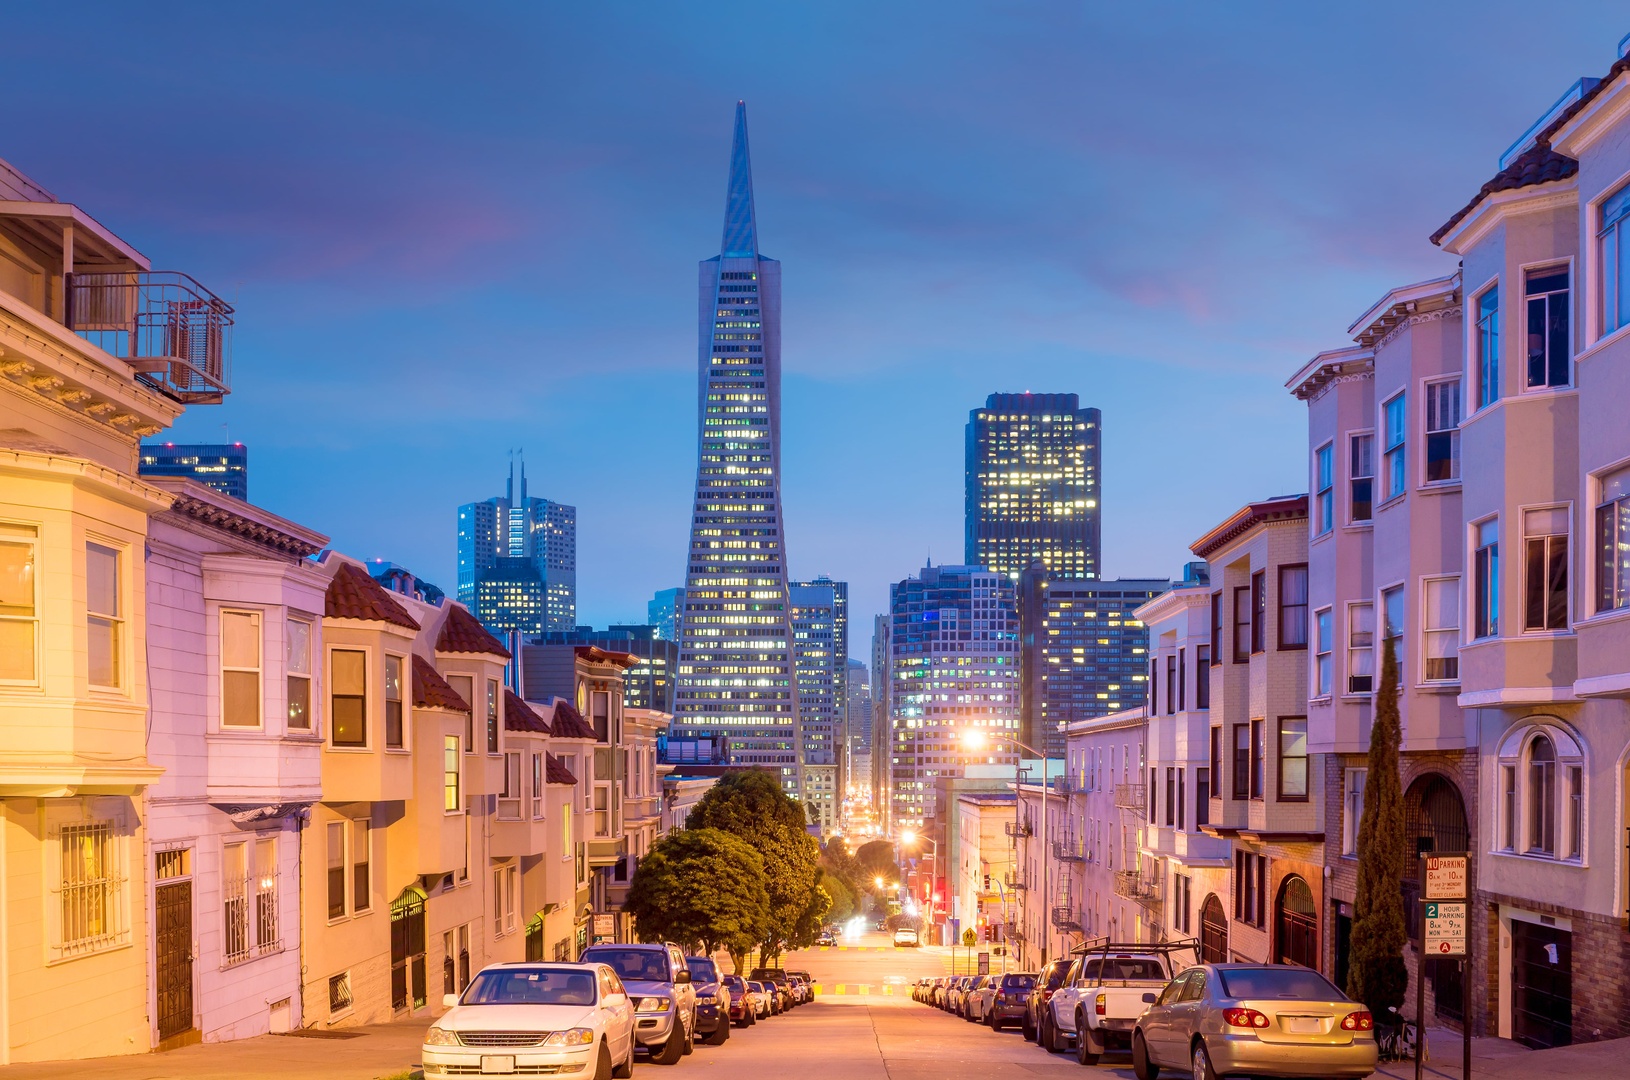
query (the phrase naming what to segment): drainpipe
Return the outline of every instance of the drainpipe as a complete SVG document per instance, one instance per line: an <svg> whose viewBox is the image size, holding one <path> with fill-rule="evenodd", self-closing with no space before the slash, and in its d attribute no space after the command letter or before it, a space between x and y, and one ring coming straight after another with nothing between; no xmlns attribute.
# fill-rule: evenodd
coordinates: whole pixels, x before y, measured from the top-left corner
<svg viewBox="0 0 1630 1080"><path fill-rule="evenodd" d="M10 991L9 938L9 879L8 852L6 842L6 829L8 822L9 801L0 802L0 1064L10 1064L10 1025L12 1002Z"/></svg>

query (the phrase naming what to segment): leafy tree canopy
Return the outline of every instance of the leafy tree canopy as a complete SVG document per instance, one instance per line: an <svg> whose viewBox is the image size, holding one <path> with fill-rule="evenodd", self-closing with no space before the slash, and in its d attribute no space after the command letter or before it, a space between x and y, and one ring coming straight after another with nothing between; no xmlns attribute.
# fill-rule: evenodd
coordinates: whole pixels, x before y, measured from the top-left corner
<svg viewBox="0 0 1630 1080"><path fill-rule="evenodd" d="M699 945L709 954L719 948L743 954L764 938L769 924L769 895L766 886L764 858L750 844L717 828L678 831L660 838L640 862L631 883L627 905L633 915L638 935L645 940L670 940L688 947Z"/></svg>

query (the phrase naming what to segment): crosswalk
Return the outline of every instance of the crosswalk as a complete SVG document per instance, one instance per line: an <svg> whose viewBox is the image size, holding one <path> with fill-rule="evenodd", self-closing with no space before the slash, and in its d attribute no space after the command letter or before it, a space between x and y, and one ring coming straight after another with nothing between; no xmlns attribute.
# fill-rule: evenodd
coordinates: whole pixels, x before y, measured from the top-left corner
<svg viewBox="0 0 1630 1080"><path fill-rule="evenodd" d="M896 951L894 946L859 946L838 945L834 946L817 946L808 951L825 952L892 952Z"/></svg>
<svg viewBox="0 0 1630 1080"><path fill-rule="evenodd" d="M837 996L894 996L897 991L904 992L904 988L889 984L862 984L846 983L828 984L814 983L814 988L817 998L823 994Z"/></svg>

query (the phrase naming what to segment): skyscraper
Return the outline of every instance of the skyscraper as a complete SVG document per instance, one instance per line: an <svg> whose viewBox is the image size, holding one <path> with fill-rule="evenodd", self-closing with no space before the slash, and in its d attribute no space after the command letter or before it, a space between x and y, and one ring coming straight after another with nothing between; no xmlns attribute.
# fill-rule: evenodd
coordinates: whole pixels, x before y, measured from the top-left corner
<svg viewBox="0 0 1630 1080"><path fill-rule="evenodd" d="M1100 412L1094 408L1081 409L1076 394L997 394L989 395L985 407L973 410L966 428L965 481L965 562L1007 575L1012 580L1039 559L1055 577L1092 579L1100 575Z"/></svg>
<svg viewBox="0 0 1630 1080"><path fill-rule="evenodd" d="M801 740L779 483L780 417L780 264L758 251L744 102L736 110L721 253L699 266L699 455L682 617L674 721L668 741L701 762L755 765L779 770L786 791L798 794Z"/></svg>
<svg viewBox="0 0 1630 1080"><path fill-rule="evenodd" d="M494 634L513 630L526 634L571 630L576 624L576 536L575 507L528 496L524 461L521 465L519 498L517 494L514 462L504 496L461 506L458 512L458 596Z"/></svg>
<svg viewBox="0 0 1630 1080"><path fill-rule="evenodd" d="M835 830L841 801L840 777L846 753L841 737L846 669L842 650L845 646L847 615L847 584L822 577L809 582L790 582L790 595L801 731L802 767L801 798L814 812L813 822L819 825L824 836Z"/></svg>
<svg viewBox="0 0 1630 1080"><path fill-rule="evenodd" d="M235 498L248 502L247 449L242 443L220 444L189 444L156 443L141 445L138 471L141 476L188 478Z"/></svg>
<svg viewBox="0 0 1630 1080"><path fill-rule="evenodd" d="M848 657L845 690L845 713L842 733L846 756L840 783L846 796L850 787L865 786L871 764L872 702L869 669L865 662Z"/></svg>
<svg viewBox="0 0 1630 1080"><path fill-rule="evenodd" d="M1172 588L1166 579L1068 580L1049 575L1038 562L1021 574L1017 592L1017 609L1021 646L1021 740L1050 757L1065 757L1064 725L1134 707L1143 701L1147 685L1148 629L1133 615L1137 608Z"/></svg>
<svg viewBox="0 0 1630 1080"><path fill-rule="evenodd" d="M939 777L961 777L966 764L1012 764L1017 752L1009 740L1019 735L1018 674L1019 655L1013 583L1004 575L974 566L926 566L918 575L890 586L889 664L891 721L889 824L895 828L919 828L935 814L935 789ZM985 745L973 750L964 740L970 730L989 736Z"/></svg>
<svg viewBox="0 0 1630 1080"><path fill-rule="evenodd" d="M647 602L647 623L656 628L658 638L670 641L678 641L677 632L678 618L683 606L684 588L671 588L657 591L651 600Z"/></svg>

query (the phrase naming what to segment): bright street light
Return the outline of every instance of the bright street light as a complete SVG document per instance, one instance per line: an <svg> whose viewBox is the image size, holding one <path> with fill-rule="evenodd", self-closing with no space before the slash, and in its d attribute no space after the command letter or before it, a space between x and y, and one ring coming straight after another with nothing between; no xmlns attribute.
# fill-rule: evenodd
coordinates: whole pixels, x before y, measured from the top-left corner
<svg viewBox="0 0 1630 1080"><path fill-rule="evenodd" d="M917 835L913 830L907 830L902 833L902 842L908 845L916 842Z"/></svg>
<svg viewBox="0 0 1630 1080"><path fill-rule="evenodd" d="M881 889L885 883L881 875L874 877L874 887Z"/></svg>
<svg viewBox="0 0 1630 1080"><path fill-rule="evenodd" d="M962 735L962 741L966 749L977 752L985 748L987 739L984 732L977 729L966 729Z"/></svg>

